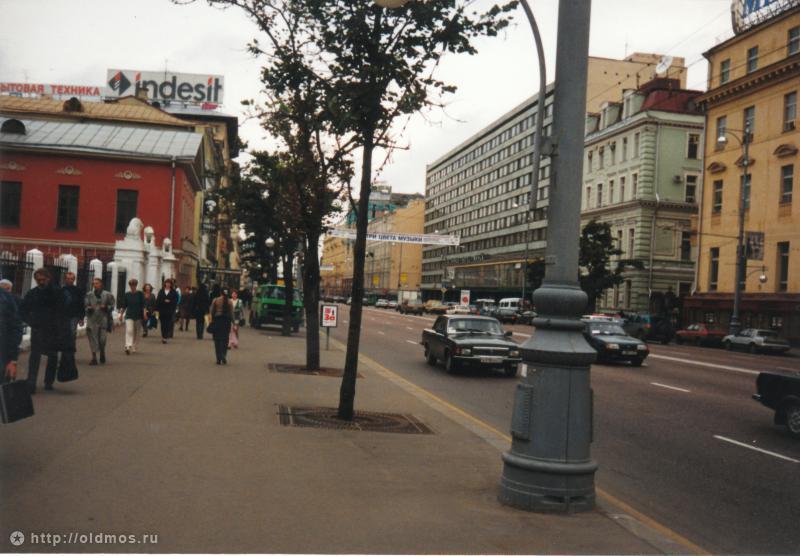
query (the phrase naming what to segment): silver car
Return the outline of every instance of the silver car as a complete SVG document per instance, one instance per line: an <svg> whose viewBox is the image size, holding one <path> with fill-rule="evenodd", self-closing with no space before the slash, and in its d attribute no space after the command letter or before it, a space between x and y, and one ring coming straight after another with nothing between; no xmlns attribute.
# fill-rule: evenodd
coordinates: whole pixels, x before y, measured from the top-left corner
<svg viewBox="0 0 800 556"><path fill-rule="evenodd" d="M725 336L722 341L722 345L728 350L735 349L744 349L754 353L785 353L790 349L790 345L786 340L779 338L777 332L770 330L749 328L741 330L738 334Z"/></svg>

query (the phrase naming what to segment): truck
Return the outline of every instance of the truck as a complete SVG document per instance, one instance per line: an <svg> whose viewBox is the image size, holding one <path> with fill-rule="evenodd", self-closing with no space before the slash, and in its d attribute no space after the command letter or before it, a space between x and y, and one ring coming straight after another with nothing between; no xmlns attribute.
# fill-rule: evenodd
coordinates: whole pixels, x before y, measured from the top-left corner
<svg viewBox="0 0 800 556"><path fill-rule="evenodd" d="M417 299L421 299L421 295L418 291L413 291L399 290L397 293L397 305L396 309L399 313L401 307L405 301L409 301Z"/></svg>
<svg viewBox="0 0 800 556"><path fill-rule="evenodd" d="M257 286L253 296L250 315L250 325L257 329L264 325L283 325L284 307L286 294L284 286L276 283ZM303 303L298 291L294 289L291 315L293 332L298 332L300 327L303 323Z"/></svg>

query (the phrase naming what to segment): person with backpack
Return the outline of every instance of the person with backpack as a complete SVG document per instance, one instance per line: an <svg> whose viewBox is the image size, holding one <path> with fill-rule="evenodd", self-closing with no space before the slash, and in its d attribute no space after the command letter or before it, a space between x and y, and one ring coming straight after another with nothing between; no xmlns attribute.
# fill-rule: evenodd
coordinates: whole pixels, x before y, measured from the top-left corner
<svg viewBox="0 0 800 556"><path fill-rule="evenodd" d="M122 300L120 320L124 319L125 327L125 352L127 356L136 351L141 325L144 319L145 305L145 300L143 292L137 290L138 284L138 279L132 278L128 283L130 291L126 292Z"/></svg>

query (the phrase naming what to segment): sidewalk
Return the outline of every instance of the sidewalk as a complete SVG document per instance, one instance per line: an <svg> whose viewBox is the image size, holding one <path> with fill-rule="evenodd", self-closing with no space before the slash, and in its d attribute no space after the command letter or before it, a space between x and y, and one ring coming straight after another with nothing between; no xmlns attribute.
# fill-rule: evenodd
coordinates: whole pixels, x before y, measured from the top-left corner
<svg viewBox="0 0 800 556"><path fill-rule="evenodd" d="M621 526L619 517L600 511L567 516L531 514L501 506L495 499L502 466L496 442L488 442L444 405L440 409L378 366L360 363L356 410L411 414L435 432L429 435L353 431L281 426L277 405L336 407L341 379L270 372L267 363L305 363L304 334L283 339L276 330L242 329L241 348L230 353L227 366L215 366L212 340L196 341L193 332L176 332L175 340L164 346L157 335L143 339L139 353L126 357L122 351L123 333L111 334L108 365L88 367L86 341L79 341L78 360L81 379L35 395L35 417L0 428L0 471L2 478L2 512L0 516L0 550L36 552L210 552L321 553L653 553L659 550ZM89 533L145 536L152 544L65 544ZM342 368L345 353L333 347L322 355L323 366ZM55 546L31 543L31 533L62 534L62 543ZM26 534L26 543L15 548L8 535L17 530ZM21 376L27 373L27 356L20 361Z"/></svg>

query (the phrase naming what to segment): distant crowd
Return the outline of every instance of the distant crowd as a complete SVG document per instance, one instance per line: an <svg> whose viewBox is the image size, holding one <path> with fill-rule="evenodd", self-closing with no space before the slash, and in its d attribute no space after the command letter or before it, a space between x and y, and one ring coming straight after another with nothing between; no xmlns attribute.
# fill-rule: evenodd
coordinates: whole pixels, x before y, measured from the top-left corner
<svg viewBox="0 0 800 556"><path fill-rule="evenodd" d="M250 300L250 291L232 291L214 284L210 292L206 284L180 289L172 279L165 280L158 292L147 282L140 291L138 280L132 278L128 283L129 289L120 300L116 317L114 313L116 302L114 295L105 289L101 278L93 278L91 291L85 292L75 285L76 275L68 271L63 287L54 284L49 270L42 268L34 272L35 285L22 299L12 293L13 285L9 280L0 280L0 363L5 381L16 380L17 364L25 323L30 329L30 349L27 380L32 394L36 392L38 374L42 356L47 358L44 377L44 390L52 390L57 377L59 381L70 380L77 377L76 351L78 328L85 326L91 357L89 365L106 364L108 334L113 331L115 317L125 328L124 354L129 355L137 352L141 337L148 337L148 332L159 328L163 345L173 338L176 319L180 331L188 331L193 320L197 339L202 340L206 331L213 337L217 364L227 364L228 350L239 346L239 327L245 324L244 314Z"/></svg>

